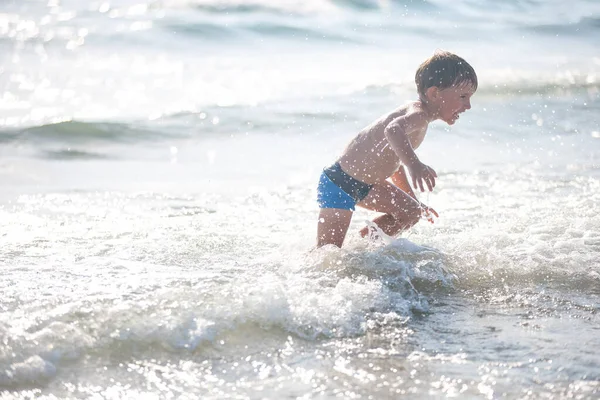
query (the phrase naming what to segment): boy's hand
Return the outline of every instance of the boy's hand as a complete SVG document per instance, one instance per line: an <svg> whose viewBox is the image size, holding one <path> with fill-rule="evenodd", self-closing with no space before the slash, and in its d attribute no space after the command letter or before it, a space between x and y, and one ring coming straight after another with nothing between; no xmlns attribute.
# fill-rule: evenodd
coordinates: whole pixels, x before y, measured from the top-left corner
<svg viewBox="0 0 600 400"><path fill-rule="evenodd" d="M432 191L435 186L435 178L437 178L436 172L430 167L424 164L417 159L411 166L408 166L409 172L411 176L414 189L419 189L424 192L423 180L424 181L429 191Z"/></svg>
<svg viewBox="0 0 600 400"><path fill-rule="evenodd" d="M421 203L422 211L421 210L422 217L432 224L434 223L433 214L436 218L440 218L437 212L432 208L425 205L426 204Z"/></svg>

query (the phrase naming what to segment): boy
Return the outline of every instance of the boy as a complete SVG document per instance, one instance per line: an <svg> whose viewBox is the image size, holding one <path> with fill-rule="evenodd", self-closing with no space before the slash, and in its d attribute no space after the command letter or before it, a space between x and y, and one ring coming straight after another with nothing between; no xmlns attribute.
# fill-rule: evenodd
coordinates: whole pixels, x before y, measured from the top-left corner
<svg viewBox="0 0 600 400"><path fill-rule="evenodd" d="M420 161L415 152L423 141L429 123L439 119L453 126L461 113L471 108L470 99L476 90L478 83L475 71L465 60L454 54L444 51L438 51L419 66L415 78L419 99L384 115L361 131L349 144L333 166L326 168L321 175L318 188L318 201L320 209L317 233L317 247L331 244L341 247L345 238L355 206L384 213L373 221L387 235L393 236L417 223L424 213L432 223L430 213L438 217L437 212L418 201L409 183L404 166L408 169L414 189L423 192L425 186L431 192L435 186L436 172ZM359 232L364 237L369 233L369 226Z"/></svg>

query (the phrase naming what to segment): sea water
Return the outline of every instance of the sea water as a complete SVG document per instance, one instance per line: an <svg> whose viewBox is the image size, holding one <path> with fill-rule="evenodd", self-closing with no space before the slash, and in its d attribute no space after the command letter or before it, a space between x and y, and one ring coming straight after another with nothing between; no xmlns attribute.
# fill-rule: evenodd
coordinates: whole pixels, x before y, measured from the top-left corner
<svg viewBox="0 0 600 400"><path fill-rule="evenodd" d="M4 0L0 8L0 399L333 399L446 398L592 399L600 397L600 38L600 4L596 1L456 0L156 0ZM424 221L397 237L360 238L357 231L377 214L357 210L343 249L325 247L314 251L317 215L316 186L321 169L333 162L353 135L383 113L415 98L414 71L436 49L448 49L466 58L478 72L479 86L470 110L452 127L434 122L418 154L439 176L434 192L418 196L441 215L432 225Z"/></svg>

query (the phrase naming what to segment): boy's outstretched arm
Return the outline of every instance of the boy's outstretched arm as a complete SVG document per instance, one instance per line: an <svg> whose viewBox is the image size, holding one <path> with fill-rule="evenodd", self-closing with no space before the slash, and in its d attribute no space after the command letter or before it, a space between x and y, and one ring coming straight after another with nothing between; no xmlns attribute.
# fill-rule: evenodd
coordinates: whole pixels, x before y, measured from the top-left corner
<svg viewBox="0 0 600 400"><path fill-rule="evenodd" d="M424 115L420 113L414 113L402 116L395 119L386 127L384 133L393 150L395 151L401 161L408 169L412 179L413 187L418 188L423 192L424 191L423 180L430 192L435 186L435 178L438 176L432 168L422 163L417 156L408 138L408 133L426 129L428 121Z"/></svg>
<svg viewBox="0 0 600 400"><path fill-rule="evenodd" d="M422 209L423 217L433 224L434 221L431 215L432 214L439 219L439 215L436 210L426 205L419 200L417 198L409 183L404 167L401 165L398 169L390 178L393 184L399 188L417 201L420 205Z"/></svg>

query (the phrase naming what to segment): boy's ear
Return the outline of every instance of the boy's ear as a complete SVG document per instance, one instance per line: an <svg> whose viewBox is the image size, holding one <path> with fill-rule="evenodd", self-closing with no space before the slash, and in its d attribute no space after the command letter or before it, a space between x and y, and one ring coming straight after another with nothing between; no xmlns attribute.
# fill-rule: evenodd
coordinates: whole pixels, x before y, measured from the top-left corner
<svg viewBox="0 0 600 400"><path fill-rule="evenodd" d="M433 100L437 98L439 93L439 88L435 86L432 86L427 89L425 93L427 98L431 100Z"/></svg>

